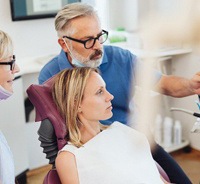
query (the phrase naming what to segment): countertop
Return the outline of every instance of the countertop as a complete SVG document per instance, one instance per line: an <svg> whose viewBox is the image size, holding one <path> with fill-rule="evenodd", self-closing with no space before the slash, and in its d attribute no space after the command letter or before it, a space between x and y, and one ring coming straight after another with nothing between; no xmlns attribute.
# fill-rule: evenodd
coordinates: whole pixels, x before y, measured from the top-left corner
<svg viewBox="0 0 200 184"><path fill-rule="evenodd" d="M16 76L20 76L26 74L34 73L38 73L47 62L57 55L58 54L53 54L49 55L37 57L29 58L18 59L17 64L18 64L20 68L20 72L16 74ZM192 52L192 49L190 48L173 48L163 49L158 51L154 53L147 52L141 49L135 49L123 43L118 43L120 44L113 44L115 45L131 51L131 52L139 57L151 56L158 57L165 57L178 55L190 53Z"/></svg>

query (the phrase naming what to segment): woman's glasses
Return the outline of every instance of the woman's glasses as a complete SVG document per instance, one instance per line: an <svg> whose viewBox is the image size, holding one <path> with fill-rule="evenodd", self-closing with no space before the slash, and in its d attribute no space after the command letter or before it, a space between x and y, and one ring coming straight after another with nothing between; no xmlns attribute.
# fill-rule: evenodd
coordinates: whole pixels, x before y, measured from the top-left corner
<svg viewBox="0 0 200 184"><path fill-rule="evenodd" d="M0 65L10 65L10 70L13 71L15 67L15 58L16 60L15 55L13 55L13 59L11 61L7 62L0 62Z"/></svg>

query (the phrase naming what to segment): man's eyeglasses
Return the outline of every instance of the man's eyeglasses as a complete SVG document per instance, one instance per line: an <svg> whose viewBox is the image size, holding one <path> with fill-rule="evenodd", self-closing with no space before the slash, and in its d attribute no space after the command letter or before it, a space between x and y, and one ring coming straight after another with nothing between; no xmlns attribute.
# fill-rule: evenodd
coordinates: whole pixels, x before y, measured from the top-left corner
<svg viewBox="0 0 200 184"><path fill-rule="evenodd" d="M95 45L97 39L101 45L102 44L107 40L108 36L108 31L102 30L102 31L98 36L94 38L90 38L86 40L82 41L84 40L79 40L71 37L65 36L63 36L63 38L67 38L76 42L82 43L86 49L90 49L91 48Z"/></svg>
<svg viewBox="0 0 200 184"><path fill-rule="evenodd" d="M15 67L15 55L13 55L13 59L11 61L7 62L0 62L0 65L10 65L10 70L13 71Z"/></svg>

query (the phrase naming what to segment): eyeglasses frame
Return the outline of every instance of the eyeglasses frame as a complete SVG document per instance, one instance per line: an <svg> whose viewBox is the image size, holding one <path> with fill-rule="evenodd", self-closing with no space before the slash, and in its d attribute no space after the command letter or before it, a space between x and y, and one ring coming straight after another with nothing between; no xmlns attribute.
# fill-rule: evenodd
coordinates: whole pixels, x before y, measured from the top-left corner
<svg viewBox="0 0 200 184"><path fill-rule="evenodd" d="M71 37L65 36L61 37L64 38L68 38L70 40L80 43L82 43L86 49L88 49L92 48L95 44L97 39L100 39L98 38L105 34L106 34L108 38L108 31L104 30L102 30L102 31L98 36L94 38L90 38L86 40L83 41L83 40L76 39ZM86 42L91 40L95 40L94 41L92 45L92 46L87 48L86 46ZM107 40L107 38L105 41L100 44L102 44Z"/></svg>
<svg viewBox="0 0 200 184"><path fill-rule="evenodd" d="M13 59L11 61L7 62L0 62L0 65L10 65L10 71L13 71L15 67L15 63L16 59L15 55L13 55Z"/></svg>

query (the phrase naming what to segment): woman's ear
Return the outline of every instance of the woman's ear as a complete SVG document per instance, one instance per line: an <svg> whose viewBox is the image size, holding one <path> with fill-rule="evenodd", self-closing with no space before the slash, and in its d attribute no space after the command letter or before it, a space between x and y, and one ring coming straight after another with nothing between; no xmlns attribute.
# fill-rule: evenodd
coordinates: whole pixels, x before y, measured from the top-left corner
<svg viewBox="0 0 200 184"><path fill-rule="evenodd" d="M80 106L79 105L78 110L79 113L83 111L82 110Z"/></svg>
<svg viewBox="0 0 200 184"><path fill-rule="evenodd" d="M66 53L68 53L69 52L68 48L65 43L63 39L64 38L59 38L58 41L59 44Z"/></svg>

